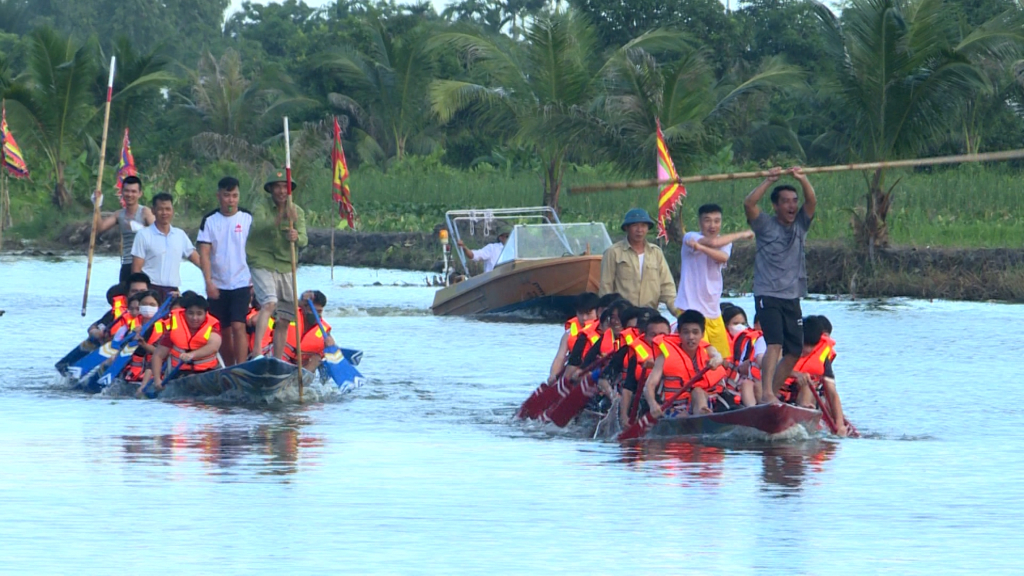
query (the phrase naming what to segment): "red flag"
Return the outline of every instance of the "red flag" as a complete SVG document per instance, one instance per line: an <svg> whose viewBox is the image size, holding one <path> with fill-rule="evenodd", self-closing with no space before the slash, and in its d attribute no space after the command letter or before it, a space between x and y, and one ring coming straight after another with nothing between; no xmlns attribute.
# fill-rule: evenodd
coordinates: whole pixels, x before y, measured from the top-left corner
<svg viewBox="0 0 1024 576"><path fill-rule="evenodd" d="M118 197L123 208L125 205L120 193L124 183L124 179L130 176L137 176L137 170L131 149L129 137L129 130L126 126L124 134L119 163L116 175L116 186L118 190Z"/></svg>
<svg viewBox="0 0 1024 576"><path fill-rule="evenodd" d="M676 182L671 182L660 191L658 199L658 238L667 238L666 224L686 194L685 187ZM678 175L671 157L668 151L660 125L660 120L656 119L657 133L657 178L662 181L678 179Z"/></svg>
<svg viewBox="0 0 1024 576"><path fill-rule="evenodd" d="M352 204L350 191L346 181L349 176L349 172L342 145L340 126L336 118L334 118L334 147L332 151L333 181L332 199L339 204L339 215L346 220L350 228L354 228L356 215Z"/></svg>
<svg viewBox="0 0 1024 576"><path fill-rule="evenodd" d="M6 168L12 177L17 178L29 178L29 171L23 157L23 153L11 133L6 120L6 113L5 106L2 106L2 115L0 115L0 168Z"/></svg>

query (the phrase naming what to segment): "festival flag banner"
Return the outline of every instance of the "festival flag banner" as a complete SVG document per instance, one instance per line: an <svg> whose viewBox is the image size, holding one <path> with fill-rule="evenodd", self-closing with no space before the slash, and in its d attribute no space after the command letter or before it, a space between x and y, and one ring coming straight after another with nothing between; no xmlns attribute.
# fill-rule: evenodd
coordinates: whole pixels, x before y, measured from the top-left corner
<svg viewBox="0 0 1024 576"><path fill-rule="evenodd" d="M116 175L116 186L118 190L118 197L122 207L126 206L121 196L120 192L123 187L124 179L130 176L136 176L138 174L131 148L129 136L129 130L126 126L124 133L120 157Z"/></svg>
<svg viewBox="0 0 1024 576"><path fill-rule="evenodd" d="M673 213L686 195L685 186L673 181L660 190L658 202L658 233L657 238L667 238L666 224L671 218ZM678 176L664 138L660 125L660 120L656 119L657 129L657 177L659 181L676 180Z"/></svg>
<svg viewBox="0 0 1024 576"><path fill-rule="evenodd" d="M336 117L334 120L334 147L332 151L333 183L332 200L338 203L340 216L346 220L349 227L354 229L355 221L355 211L351 201L351 196L349 188L345 182L349 176L349 172L341 140L341 129Z"/></svg>
<svg viewBox="0 0 1024 576"><path fill-rule="evenodd" d="M0 119L0 165L6 168L12 177L17 178L29 178L29 171L23 157L22 151L11 133L6 120L6 110L4 105Z"/></svg>

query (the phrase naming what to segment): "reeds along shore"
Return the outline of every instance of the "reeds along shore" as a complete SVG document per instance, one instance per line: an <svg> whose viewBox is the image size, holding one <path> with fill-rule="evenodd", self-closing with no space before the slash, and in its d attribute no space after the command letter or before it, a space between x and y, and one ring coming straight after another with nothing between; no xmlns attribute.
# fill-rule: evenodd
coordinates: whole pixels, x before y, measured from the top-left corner
<svg viewBox="0 0 1024 576"><path fill-rule="evenodd" d="M967 248L1018 248L1024 245L1024 179L1012 164L992 166L970 165L929 171L893 170L886 173L888 185L896 182L894 206L887 221L892 246ZM354 204L359 214L359 230L371 232L431 232L442 222L446 209L526 206L540 204L539 175L528 171L507 172L487 167L469 172L411 163L383 173L373 169L359 170L350 179ZM866 173L840 173L812 177L820 201L809 237L810 242L853 244L852 216L865 205ZM656 208L656 189L576 195L562 194L562 218L566 221L601 221L614 233L627 209L638 205L652 211ZM746 225L741 202L755 182L726 182L691 185L680 215L688 229L696 228L696 207L711 201L724 207L724 231L738 230ZM87 218L85 205L62 213L48 206L28 206L15 204L13 217L16 226L5 235L5 240L54 240L64 225ZM331 202L328 170L296 172L299 185L295 201L305 209L310 227L328 227L337 222L336 206ZM185 228L197 226L201 215L215 206L216 181L224 174L212 172L191 180L176 208L175 224ZM622 178L611 169L581 168L566 173L566 186ZM262 195L260 176L235 172L242 179L243 206ZM106 194L104 210L115 210L118 202L114 194Z"/></svg>

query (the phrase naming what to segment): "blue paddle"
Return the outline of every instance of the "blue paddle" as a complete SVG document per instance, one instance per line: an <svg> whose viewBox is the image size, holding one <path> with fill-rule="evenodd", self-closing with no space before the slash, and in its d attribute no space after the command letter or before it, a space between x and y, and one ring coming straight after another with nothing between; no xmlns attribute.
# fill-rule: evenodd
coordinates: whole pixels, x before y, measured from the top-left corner
<svg viewBox="0 0 1024 576"><path fill-rule="evenodd" d="M157 391L152 386L153 382L153 378L151 378L142 386L142 391L148 399L155 399L157 395ZM164 375L163 382L168 382L176 376L184 362L180 362Z"/></svg>
<svg viewBox="0 0 1024 576"><path fill-rule="evenodd" d="M364 379L362 375L346 358L343 350L336 346L324 346L324 360L323 364L327 372L343 394L354 390L362 386ZM307 299L308 304L324 338L326 339L327 332L318 313L312 301ZM361 359L361 351L358 355Z"/></svg>
<svg viewBox="0 0 1024 576"><path fill-rule="evenodd" d="M127 345L135 340L140 333L145 333L157 321L167 314L173 298L168 298L153 317L138 331L132 331L119 341L112 341L91 352L68 368L69 375L73 378L80 379L83 375L87 375L108 359L117 355Z"/></svg>

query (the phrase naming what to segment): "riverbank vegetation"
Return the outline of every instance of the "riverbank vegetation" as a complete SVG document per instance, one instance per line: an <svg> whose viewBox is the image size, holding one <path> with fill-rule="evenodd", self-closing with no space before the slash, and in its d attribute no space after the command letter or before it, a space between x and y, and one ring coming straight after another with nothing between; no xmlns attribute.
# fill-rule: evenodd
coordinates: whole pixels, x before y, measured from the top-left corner
<svg viewBox="0 0 1024 576"><path fill-rule="evenodd" d="M130 14L119 1L89 0L73 3L0 0L0 84L12 130L23 147L33 179L10 182L13 227L4 238L53 236L63 222L86 219L96 175L109 56L118 58L107 161L105 209L117 208L112 188L122 133L130 126L133 151L147 192L174 193L181 223L194 222L212 206L216 181L225 174L239 175L247 202L260 195L264 177L283 162L280 116L290 115L298 203L308 209L312 226L332 225L329 151L333 116L342 124L353 199L363 231L431 231L451 208L555 204L566 219L604 221L615 231L623 213L633 205L656 209L655 189L573 195L564 192L575 185L654 175L654 121L659 118L680 174L740 171L775 165L813 165L1024 148L1023 14L1014 1L852 0L840 12L806 0L755 0L726 7L716 0L654 0L645 2L464 0L452 2L440 15L430 6L342 0L316 9L294 0L268 5L248 3L224 20L228 0L141 0ZM899 245L981 247L1020 246L1024 239L1019 163L831 175L813 177L821 199L811 239L871 246ZM714 201L726 207L726 227L743 226L741 200L756 181L691 185L683 220L694 227L694 205Z"/></svg>

